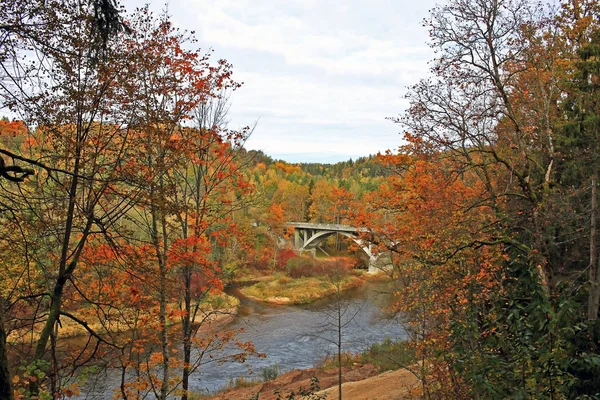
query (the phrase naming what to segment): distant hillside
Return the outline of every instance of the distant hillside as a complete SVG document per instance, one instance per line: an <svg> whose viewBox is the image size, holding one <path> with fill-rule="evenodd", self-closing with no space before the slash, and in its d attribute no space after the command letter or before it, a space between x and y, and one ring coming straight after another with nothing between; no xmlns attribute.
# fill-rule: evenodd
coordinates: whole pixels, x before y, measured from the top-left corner
<svg viewBox="0 0 600 400"><path fill-rule="evenodd" d="M261 163L265 164L267 167L275 163L282 163L299 166L302 171L314 177L320 176L326 178L339 179L343 180L358 176L368 178L384 177L389 175L389 171L382 165L376 155L371 155L364 157L360 157L355 160L351 159L345 161L334 163L291 163L281 160L277 160L266 154L260 150L249 150L247 153L252 160L252 165L257 165Z"/></svg>

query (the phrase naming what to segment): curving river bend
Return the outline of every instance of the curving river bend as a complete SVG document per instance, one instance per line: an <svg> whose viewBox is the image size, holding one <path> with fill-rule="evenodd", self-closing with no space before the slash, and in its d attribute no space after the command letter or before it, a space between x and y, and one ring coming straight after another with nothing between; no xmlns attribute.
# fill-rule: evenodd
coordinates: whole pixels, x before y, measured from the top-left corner
<svg viewBox="0 0 600 400"><path fill-rule="evenodd" d="M381 310L390 302L390 288L385 282L368 282L361 287L344 292L340 303L331 298L322 299L311 304L299 306L286 306L266 304L250 300L242 296L236 288L227 289L229 293L241 299L240 315L226 327L232 329L244 328L244 333L238 336L240 340L253 342L258 352L267 354L266 358L251 357L243 364L238 363L210 364L203 366L190 377L190 389L195 392L206 393L213 392L242 376L247 377L260 376L261 369L278 364L281 373L294 369L302 369L312 367L325 357L336 353L337 323L336 306L341 303L343 332L343 351L357 352L365 349L372 344L383 341L386 337L400 339L405 337L405 331L397 322L384 317ZM79 398L84 399L103 399L112 397L114 387L118 387L119 381L115 373L108 371L92 380Z"/></svg>

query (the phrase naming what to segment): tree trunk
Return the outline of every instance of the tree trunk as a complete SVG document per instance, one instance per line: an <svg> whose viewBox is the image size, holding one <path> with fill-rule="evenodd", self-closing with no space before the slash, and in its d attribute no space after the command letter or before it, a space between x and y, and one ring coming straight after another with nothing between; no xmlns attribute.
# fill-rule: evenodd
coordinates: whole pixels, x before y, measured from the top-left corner
<svg viewBox="0 0 600 400"><path fill-rule="evenodd" d="M183 342L184 362L182 374L182 387L183 389L182 400L187 400L188 398L191 353L191 338L192 324L191 317L192 319L191 310L191 271L190 267L185 267L185 276L184 278L185 282L184 295L185 309L186 313L183 317Z"/></svg>
<svg viewBox="0 0 600 400"><path fill-rule="evenodd" d="M154 394L161 400L166 400L167 398L169 383L169 360L167 322L167 275L168 271L167 266L167 251L166 218L163 212L159 210L156 204L156 189L151 187L151 198L153 199L151 205L151 221L152 225L151 230L152 239L155 250L159 271L159 330L162 359L162 382L160 388L160 392ZM159 183L162 190L162 178ZM159 234L159 222L162 236ZM160 191L161 196L163 191Z"/></svg>
<svg viewBox="0 0 600 400"><path fill-rule="evenodd" d="M81 114L78 114L76 143L76 147L74 160L73 175L69 191L69 200L67 210L67 218L65 224L65 229L61 246L61 252L58 272L50 300L50 308L46 322L37 341L33 363L43 358L45 353L47 344L55 325L59 318L62 304L62 297L65 285L77 265L78 257L84 245L91 226L91 219L88 219L84 233L77 246L75 252L71 257L71 261L68 262L69 258L71 238L74 224L77 199L76 197L79 186L79 180L78 175L80 171L81 155L82 154L81 139ZM30 391L32 395L36 395L39 391L39 382L35 381L30 383Z"/></svg>
<svg viewBox="0 0 600 400"><path fill-rule="evenodd" d="M600 284L599 280L600 274L600 266L598 258L597 227L597 184L598 176L595 171L591 179L591 206L590 229L590 253L589 276L588 318L589 321L597 321L600 302Z"/></svg>
<svg viewBox="0 0 600 400"><path fill-rule="evenodd" d="M4 315L4 305L2 301L0 301L0 399L13 400L13 391L11 382L11 378L9 369L6 342L6 332L4 326L3 313Z"/></svg>
<svg viewBox="0 0 600 400"><path fill-rule="evenodd" d="M50 298L51 303L49 313L44 326L41 331L37 343L33 363L44 358L47 344L54 329L56 322L59 318L61 309L63 291L67 280L65 276L61 274L57 279L55 285L53 292ZM35 397L39 392L39 380L30 382L29 386L29 390Z"/></svg>
<svg viewBox="0 0 600 400"><path fill-rule="evenodd" d="M341 277L339 273L338 274L337 289L336 298L337 303L338 331L337 345L338 349L338 399L342 400L342 331L343 327L342 318L341 289L342 291L341 282Z"/></svg>
<svg viewBox="0 0 600 400"><path fill-rule="evenodd" d="M159 311L160 331L161 343L163 376L160 391L160 400L166 400L168 391L169 369L168 338L167 328L166 295L166 269L161 262L160 271L160 300Z"/></svg>
<svg viewBox="0 0 600 400"><path fill-rule="evenodd" d="M167 323L167 269L166 251L167 247L166 225L166 221L163 215L161 223L163 231L163 249L161 259L159 260L160 286L160 317L161 343L163 376L160 393L160 400L166 400L167 398L169 385L169 353L168 348L169 344L168 340Z"/></svg>
<svg viewBox="0 0 600 400"><path fill-rule="evenodd" d="M340 305L338 305L338 399L341 400L342 398L342 315Z"/></svg>

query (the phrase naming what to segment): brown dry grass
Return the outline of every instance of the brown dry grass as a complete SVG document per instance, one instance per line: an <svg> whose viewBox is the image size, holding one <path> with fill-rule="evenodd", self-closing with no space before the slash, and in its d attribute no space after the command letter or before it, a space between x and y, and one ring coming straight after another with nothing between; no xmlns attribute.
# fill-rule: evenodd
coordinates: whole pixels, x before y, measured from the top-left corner
<svg viewBox="0 0 600 400"><path fill-rule="evenodd" d="M318 277L304 277L292 279L284 275L276 275L273 279L267 282L261 282L241 289L241 293L245 296L262 301L279 304L301 304L308 303L321 298L335 294L337 291L336 283L330 278L326 276ZM341 278L341 289L344 290L360 286L365 281L362 276L351 275Z"/></svg>

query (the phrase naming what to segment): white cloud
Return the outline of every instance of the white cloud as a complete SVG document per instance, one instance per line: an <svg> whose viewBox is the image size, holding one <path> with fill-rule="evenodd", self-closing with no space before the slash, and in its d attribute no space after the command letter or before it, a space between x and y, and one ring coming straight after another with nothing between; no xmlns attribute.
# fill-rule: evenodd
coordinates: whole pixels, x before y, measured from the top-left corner
<svg viewBox="0 0 600 400"><path fill-rule="evenodd" d="M400 144L399 128L384 118L399 114L407 103L402 98L408 86L427 74L427 60L433 56L426 44L427 31L419 25L436 0L421 0L417 4L390 0L297 0L293 1L257 0L187 0L169 5L169 10L178 26L195 31L203 47L213 47L216 55L234 63L234 78L244 82L244 86L233 94L230 116L232 128L249 125L261 119L248 146L295 161L320 157L325 161L374 153Z"/></svg>

